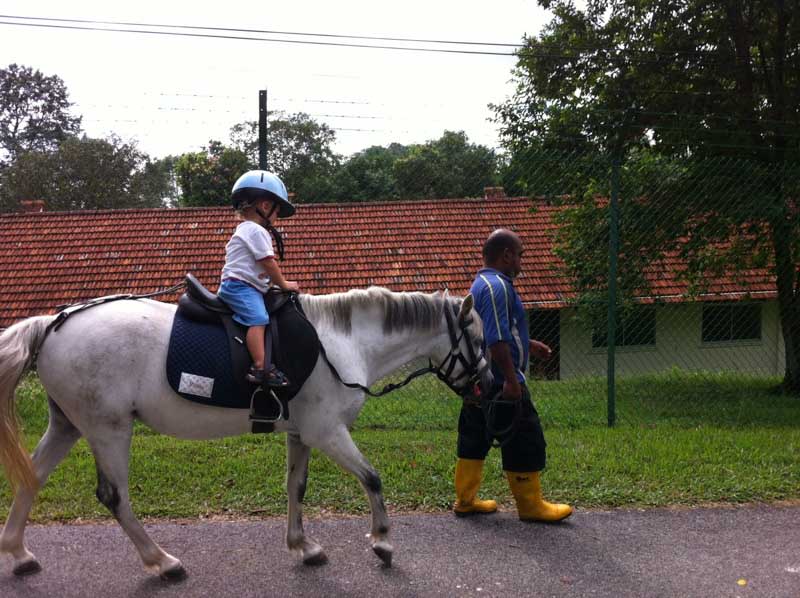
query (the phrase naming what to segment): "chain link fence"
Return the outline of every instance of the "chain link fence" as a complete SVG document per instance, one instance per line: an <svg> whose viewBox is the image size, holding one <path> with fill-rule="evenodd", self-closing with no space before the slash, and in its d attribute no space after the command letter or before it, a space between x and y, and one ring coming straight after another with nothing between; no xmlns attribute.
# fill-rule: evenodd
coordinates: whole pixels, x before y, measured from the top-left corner
<svg viewBox="0 0 800 598"><path fill-rule="evenodd" d="M529 375L531 393L547 426L579 426L587 424L654 426L665 420L728 424L746 420L753 408L763 409L778 387L797 387L798 356L796 351L799 326L797 296L798 188L800 178L797 164L742 158L692 156L681 159L661 157L648 152L631 151L623 158L592 153L533 150L515 156L503 179L508 195L532 197L532 211L545 210L552 216L552 271L573 289L560 305L533 302L528 307L530 335L553 348L553 358L546 362L531 361ZM430 379L405 392L408 400L425 393L449 402L447 388Z"/></svg>

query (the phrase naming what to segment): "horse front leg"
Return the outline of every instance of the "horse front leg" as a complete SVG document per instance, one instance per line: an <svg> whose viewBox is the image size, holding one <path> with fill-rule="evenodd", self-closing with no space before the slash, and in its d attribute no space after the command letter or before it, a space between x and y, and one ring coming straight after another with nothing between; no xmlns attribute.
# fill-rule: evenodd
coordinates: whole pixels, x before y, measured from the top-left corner
<svg viewBox="0 0 800 598"><path fill-rule="evenodd" d="M321 546L312 540L306 538L303 527L303 518L302 505L307 485L308 467L310 448L301 441L299 435L290 432L287 436L287 473L286 484L288 499L288 519L286 540L288 549L293 552L299 553L305 565L320 565L327 562L327 558Z"/></svg>
<svg viewBox="0 0 800 598"><path fill-rule="evenodd" d="M382 484L378 473L356 446L347 428L340 425L324 438L318 448L326 453L341 467L355 476L361 484L369 500L372 517L372 526L369 536L373 551L383 562L386 567L390 567L392 562L393 546L388 542L389 530L389 523L382 492Z"/></svg>

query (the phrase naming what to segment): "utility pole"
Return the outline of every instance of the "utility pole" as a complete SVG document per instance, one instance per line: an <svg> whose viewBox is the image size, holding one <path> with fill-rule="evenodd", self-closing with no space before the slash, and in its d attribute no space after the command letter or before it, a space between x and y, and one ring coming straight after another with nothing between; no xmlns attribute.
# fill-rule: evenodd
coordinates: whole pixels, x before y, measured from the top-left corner
<svg viewBox="0 0 800 598"><path fill-rule="evenodd" d="M259 158L259 169L263 170L267 170L267 90L259 90L259 121L258 136Z"/></svg>

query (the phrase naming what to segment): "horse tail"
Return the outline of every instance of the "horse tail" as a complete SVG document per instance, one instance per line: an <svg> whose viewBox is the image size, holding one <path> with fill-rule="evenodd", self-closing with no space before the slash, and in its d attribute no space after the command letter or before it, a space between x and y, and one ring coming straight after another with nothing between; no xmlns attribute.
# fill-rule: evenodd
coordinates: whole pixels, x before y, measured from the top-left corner
<svg viewBox="0 0 800 598"><path fill-rule="evenodd" d="M15 390L24 374L32 367L37 353L47 333L48 326L56 316L39 316L26 319L12 326L0 334L0 462L13 489L21 485L31 490L37 489L39 484L36 476L31 458L23 444L15 406Z"/></svg>

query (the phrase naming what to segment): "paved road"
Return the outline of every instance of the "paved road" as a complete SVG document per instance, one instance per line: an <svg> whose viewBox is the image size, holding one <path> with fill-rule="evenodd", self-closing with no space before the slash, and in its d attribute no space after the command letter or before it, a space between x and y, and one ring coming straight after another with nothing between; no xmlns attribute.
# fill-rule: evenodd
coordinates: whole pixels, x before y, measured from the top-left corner
<svg viewBox="0 0 800 598"><path fill-rule="evenodd" d="M254 522L155 523L146 527L163 547L182 560L190 576L180 583L167 583L145 573L131 544L116 525L65 525L31 526L28 531L29 544L45 568L37 575L16 579L11 573L10 559L0 559L0 597L95 597L204 596L244 598L254 596L386 596L415 597L441 596L668 597L723 597L800 598L800 506L749 506L736 508L708 508L688 510L652 510L578 511L569 521L559 525L525 524L508 512L475 519L457 519L449 514L393 516L394 567L383 568L366 544L367 519L318 519L307 522L306 531L327 549L329 564L306 568L283 548L284 520L276 519Z"/></svg>

